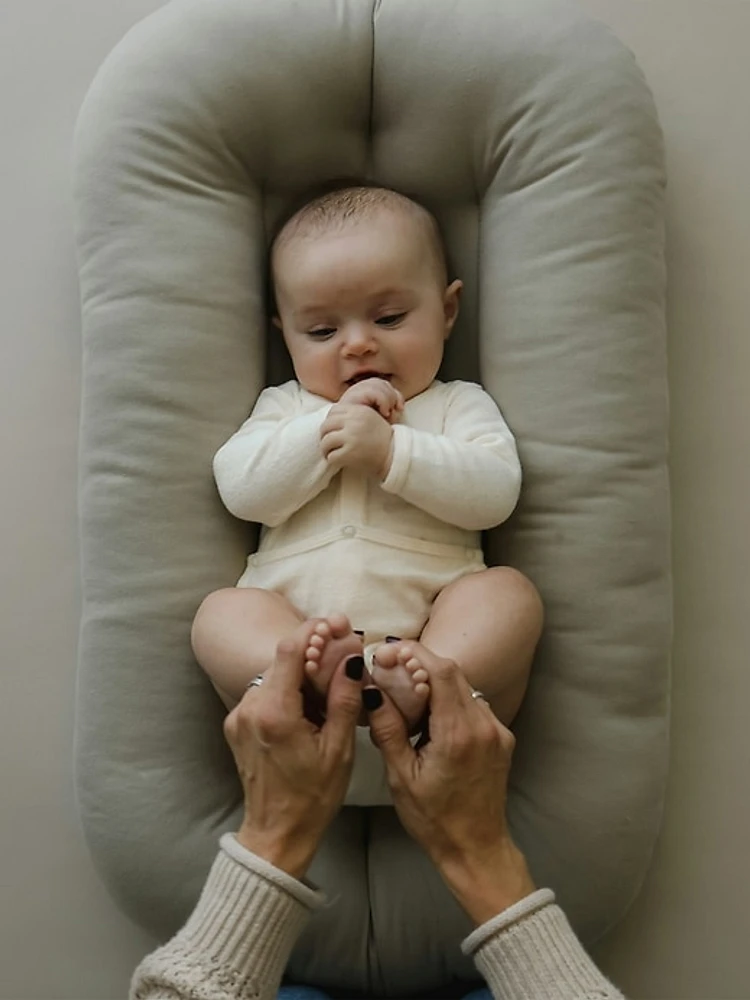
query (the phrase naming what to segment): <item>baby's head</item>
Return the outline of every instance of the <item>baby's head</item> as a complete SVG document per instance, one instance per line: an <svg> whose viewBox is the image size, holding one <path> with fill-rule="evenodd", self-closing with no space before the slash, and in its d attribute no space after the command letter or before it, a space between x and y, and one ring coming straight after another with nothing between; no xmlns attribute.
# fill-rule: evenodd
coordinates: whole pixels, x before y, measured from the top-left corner
<svg viewBox="0 0 750 1000"><path fill-rule="evenodd" d="M283 226L271 246L270 265L275 304L274 323L281 329L299 382L309 391L336 402L351 384L366 376L387 378L408 400L425 390L433 382L442 360L444 344L457 318L461 281L448 282L445 248L436 220L424 207L391 189L363 186L338 189L313 199L296 212Z"/></svg>

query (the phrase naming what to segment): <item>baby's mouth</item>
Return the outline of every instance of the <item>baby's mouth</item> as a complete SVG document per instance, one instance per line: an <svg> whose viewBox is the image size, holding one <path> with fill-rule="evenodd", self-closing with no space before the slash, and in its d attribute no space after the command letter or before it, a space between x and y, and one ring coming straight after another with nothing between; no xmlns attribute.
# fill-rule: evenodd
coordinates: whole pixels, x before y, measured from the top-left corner
<svg viewBox="0 0 750 1000"><path fill-rule="evenodd" d="M352 386L366 379L373 378L379 378L390 382L392 375L390 374L373 371L367 371L358 374L347 380L345 384Z"/></svg>

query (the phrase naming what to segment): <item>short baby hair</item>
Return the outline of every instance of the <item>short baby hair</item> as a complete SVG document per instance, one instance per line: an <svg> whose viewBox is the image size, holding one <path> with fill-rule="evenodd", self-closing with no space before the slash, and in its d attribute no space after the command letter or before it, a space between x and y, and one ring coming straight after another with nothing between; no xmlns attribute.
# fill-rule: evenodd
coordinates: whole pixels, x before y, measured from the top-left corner
<svg viewBox="0 0 750 1000"><path fill-rule="evenodd" d="M384 209L411 216L423 229L439 280L446 284L449 271L448 257L442 232L435 216L417 200L393 189L360 181L334 181L312 192L292 206L277 224L269 249L269 288L272 305L275 311L273 280L274 261L278 251L297 238L308 238L344 226L352 221L366 220Z"/></svg>

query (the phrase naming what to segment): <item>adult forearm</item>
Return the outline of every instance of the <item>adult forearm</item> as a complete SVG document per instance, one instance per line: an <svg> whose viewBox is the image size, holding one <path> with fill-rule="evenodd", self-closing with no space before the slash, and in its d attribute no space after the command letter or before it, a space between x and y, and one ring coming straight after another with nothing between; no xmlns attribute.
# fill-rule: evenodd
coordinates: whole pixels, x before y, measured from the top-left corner
<svg viewBox="0 0 750 1000"><path fill-rule="evenodd" d="M132 979L129 1000L194 1000L207 996L239 997L253 996L261 1000L271 1000L276 994L289 954L312 911L324 903L323 893L317 892L244 849L232 835L225 835L221 841L221 849L213 865L196 908L184 927L166 944L149 955L141 962Z"/></svg>
<svg viewBox="0 0 750 1000"><path fill-rule="evenodd" d="M480 857L441 860L439 867L447 884L468 914L479 926L462 944L463 953L472 956L495 997L505 1000L580 1000L593 996L605 1000L614 1000L623 996L601 973L581 945L562 910L555 903L554 893L548 889L537 890L522 854L511 841L505 841Z"/></svg>
<svg viewBox="0 0 750 1000"><path fill-rule="evenodd" d="M477 925L481 925L534 892L536 888L529 872L523 855L509 839L477 855L468 856L437 858L436 864L444 880L462 907Z"/></svg>
<svg viewBox="0 0 750 1000"><path fill-rule="evenodd" d="M280 836L274 832L264 834L243 824L236 836L237 843L245 849L296 880L301 880L309 867L316 852L320 838L310 836L309 830L288 836Z"/></svg>

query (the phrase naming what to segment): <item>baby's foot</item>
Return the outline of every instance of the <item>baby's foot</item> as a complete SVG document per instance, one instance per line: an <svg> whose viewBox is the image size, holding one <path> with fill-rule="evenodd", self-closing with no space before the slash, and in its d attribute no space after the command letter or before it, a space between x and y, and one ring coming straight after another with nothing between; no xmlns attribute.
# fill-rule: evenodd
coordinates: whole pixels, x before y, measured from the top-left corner
<svg viewBox="0 0 750 1000"><path fill-rule="evenodd" d="M335 614L325 619L321 619L315 626L309 640L305 655L305 672L313 689L322 696L326 696L331 678L336 668L345 657L354 654L362 654L363 646L361 637L351 629L348 619L343 615Z"/></svg>
<svg viewBox="0 0 750 1000"><path fill-rule="evenodd" d="M371 671L373 682L388 694L404 717L409 732L412 732L423 717L429 698L429 674L424 668L420 659L420 652L427 652L419 643L409 640L404 641L389 642L378 647L374 654Z"/></svg>

